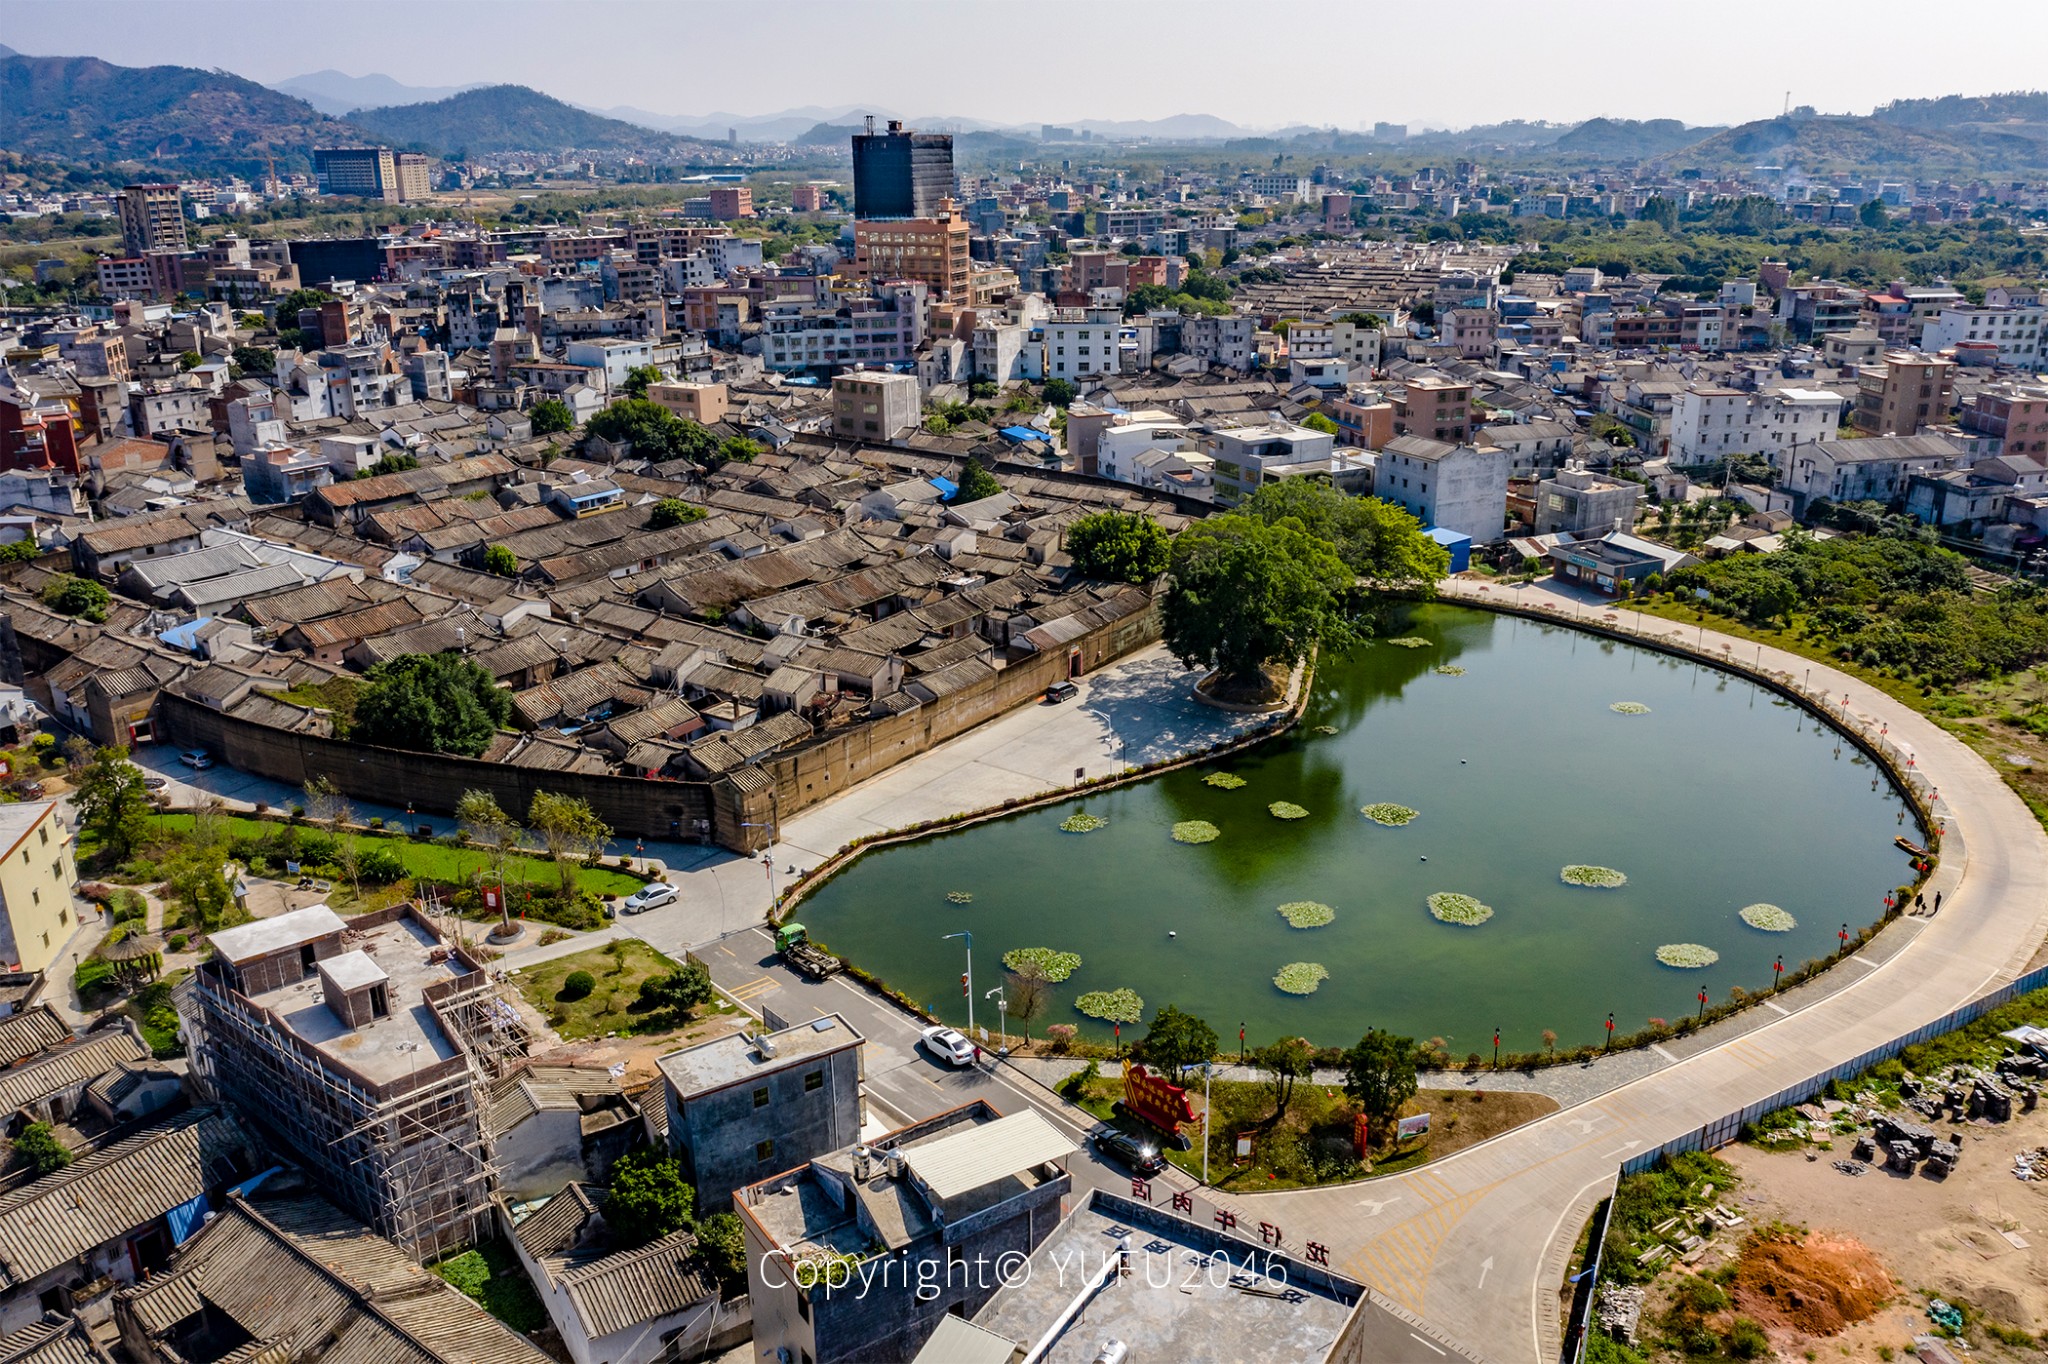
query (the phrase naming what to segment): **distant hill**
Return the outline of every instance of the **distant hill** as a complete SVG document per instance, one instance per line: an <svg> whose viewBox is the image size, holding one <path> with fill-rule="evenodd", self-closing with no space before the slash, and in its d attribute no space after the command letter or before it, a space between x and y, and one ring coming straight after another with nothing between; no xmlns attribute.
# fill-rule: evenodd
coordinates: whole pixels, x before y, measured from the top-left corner
<svg viewBox="0 0 2048 1364"><path fill-rule="evenodd" d="M298 99L228 73L173 66L125 69L91 57L32 57L10 54L0 58L0 146L71 163L133 162L166 172L257 174L273 153L281 170L308 170L312 145L360 139L361 135Z"/></svg>
<svg viewBox="0 0 2048 1364"><path fill-rule="evenodd" d="M2048 124L2048 92L2035 91L1983 96L1948 96L1931 99L1901 100L1877 107L1871 115L1875 120L1917 128L1939 130L1961 125Z"/></svg>
<svg viewBox="0 0 2048 1364"><path fill-rule="evenodd" d="M482 87L478 84L436 87L409 86L379 72L355 77L331 68L273 83L271 88L303 100L315 108L331 115L343 115L357 109L431 102Z"/></svg>
<svg viewBox="0 0 2048 1364"><path fill-rule="evenodd" d="M1690 164L1744 166L1768 162L1796 166L1806 170L1947 171L1992 171L2048 165L2048 140L1992 125L1970 124L1923 130L1872 117L1794 115L1739 125L1677 151L1676 158Z"/></svg>
<svg viewBox="0 0 2048 1364"><path fill-rule="evenodd" d="M587 112L523 86L497 84L428 103L391 106L354 111L349 121L395 146L423 148L438 153L565 152L571 150L681 154L704 149L706 144Z"/></svg>
<svg viewBox="0 0 2048 1364"><path fill-rule="evenodd" d="M1595 118L1578 125L1555 141L1554 148L1561 154L1598 158L1655 157L1698 142L1719 128L1688 128L1682 122L1672 119L1639 120Z"/></svg>

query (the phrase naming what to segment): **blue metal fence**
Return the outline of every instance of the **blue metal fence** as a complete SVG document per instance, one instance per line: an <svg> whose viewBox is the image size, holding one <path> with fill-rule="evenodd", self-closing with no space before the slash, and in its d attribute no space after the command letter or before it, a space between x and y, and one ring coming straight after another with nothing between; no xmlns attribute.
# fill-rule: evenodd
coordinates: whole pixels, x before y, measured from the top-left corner
<svg viewBox="0 0 2048 1364"><path fill-rule="evenodd" d="M1801 1081L1774 1094L1630 1159L1620 1167L1623 1176L1645 1172L1665 1155L1715 1149L1736 1141L1743 1127L1772 1112L1811 1100L1836 1079L1847 1079L1901 1053L1905 1048L1963 1027L2016 998L2048 986L2048 966L2029 973L1891 1041Z"/></svg>
<svg viewBox="0 0 2048 1364"><path fill-rule="evenodd" d="M1571 1309L1565 1324L1561 1364L1582 1364L1599 1282L1603 1267L1604 1248L1615 1199L1610 1195L1599 1203L1592 1217L1589 1235L1588 1255L1576 1285Z"/></svg>

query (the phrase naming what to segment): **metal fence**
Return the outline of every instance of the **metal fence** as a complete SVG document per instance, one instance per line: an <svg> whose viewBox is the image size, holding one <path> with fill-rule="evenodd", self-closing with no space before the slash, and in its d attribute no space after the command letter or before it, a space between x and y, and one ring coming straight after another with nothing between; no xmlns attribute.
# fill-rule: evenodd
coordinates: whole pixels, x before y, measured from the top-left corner
<svg viewBox="0 0 2048 1364"><path fill-rule="evenodd" d="M1564 1329L1561 1364L1580 1364L1591 1327L1591 1319L1603 1266L1604 1247L1613 1210L1614 1198L1610 1195L1599 1203L1592 1216L1588 1247L1589 1255L1576 1282L1572 1305Z"/></svg>
<svg viewBox="0 0 2048 1364"><path fill-rule="evenodd" d="M1833 1080L1850 1078L1912 1046L1965 1026L2018 997L2048 986L2048 966L2027 974L1889 1042L1800 1081L1780 1091L1630 1159L1620 1167L1623 1176L1641 1173L1653 1167L1659 1158L1672 1154L1716 1149L1736 1140L1743 1127L1770 1113L1804 1102L1822 1092Z"/></svg>

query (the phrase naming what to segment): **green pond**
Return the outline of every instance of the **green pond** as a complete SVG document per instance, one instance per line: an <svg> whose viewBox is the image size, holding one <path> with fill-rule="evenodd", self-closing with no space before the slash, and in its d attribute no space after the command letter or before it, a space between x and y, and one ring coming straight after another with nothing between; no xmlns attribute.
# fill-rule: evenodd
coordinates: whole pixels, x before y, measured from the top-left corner
<svg viewBox="0 0 2048 1364"><path fill-rule="evenodd" d="M1264 745L1122 788L868 854L805 899L797 913L814 937L952 1021L965 1022L960 929L973 932L977 1023L993 1028L1002 953L1042 945L1083 958L1031 1028L1067 1021L1096 1036L1111 1030L1073 1007L1081 992L1133 988L1150 1015L1168 1002L1204 1017L1229 1041L1242 1023L1253 1047L1285 1034L1337 1046L1376 1026L1489 1054L1496 1025L1505 1051L1538 1051L1546 1028L1565 1046L1600 1041L1611 1010L1619 1033L1696 1011L1701 987L1715 1000L1772 985L1774 957L1792 969L1883 914L1883 897L1911 874L1894 836L1918 834L1902 800L1867 757L1799 708L1732 674L1565 628L1434 603L1401 610L1387 635L1429 640L1427 648L1375 643L1324 662L1302 724ZM1494 911L1477 927L1440 922L1427 907L1435 892L1470 894ZM1307 996L1282 993L1272 977L1292 962L1321 963L1329 976ZM1579 888L1560 878L1567 863L1616 868L1628 878L1619 889ZM1762 901L1790 912L1797 927L1780 933L1749 927L1738 911ZM1296 930L1276 910L1298 900L1333 906L1332 923ZM1658 947L1702 944L1720 955L1705 969L1661 965ZM1420 812L1406 827L1382 827L1359 812L1378 801ZM1173 824L1209 820L1221 836L1198 846L1173 841ZM1082 810L1109 823L1086 835L1061 832L1060 822ZM1308 817L1282 821L1267 811L1278 800L1306 807ZM1245 779L1235 790L1204 783L1219 770ZM1617 713L1614 703L1641 703L1648 713Z"/></svg>

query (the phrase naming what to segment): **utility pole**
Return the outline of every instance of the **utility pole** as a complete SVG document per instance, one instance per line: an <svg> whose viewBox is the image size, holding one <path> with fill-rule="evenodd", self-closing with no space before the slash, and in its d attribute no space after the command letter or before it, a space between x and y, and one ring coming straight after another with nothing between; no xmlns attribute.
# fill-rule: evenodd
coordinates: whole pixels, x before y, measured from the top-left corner
<svg viewBox="0 0 2048 1364"><path fill-rule="evenodd" d="M958 938L965 940L967 966L964 983L968 1014L968 1033L971 1041L974 1033L974 1018L972 984L972 932L962 931L941 936L943 940Z"/></svg>

